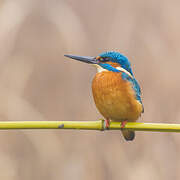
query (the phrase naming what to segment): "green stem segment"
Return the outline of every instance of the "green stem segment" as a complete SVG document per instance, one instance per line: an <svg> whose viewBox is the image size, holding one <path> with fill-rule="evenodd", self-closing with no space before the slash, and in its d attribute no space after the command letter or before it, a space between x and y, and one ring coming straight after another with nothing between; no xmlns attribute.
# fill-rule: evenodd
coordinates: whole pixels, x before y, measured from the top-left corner
<svg viewBox="0 0 180 180"><path fill-rule="evenodd" d="M15 129L69 129L88 130L106 130L104 120L100 120L98 121L1 121L0 124L0 130ZM180 124L176 124L156 123L144 123L128 122L125 126L124 130L125 129L127 129L137 131L147 131L166 132L180 132ZM120 130L121 128L121 123L119 122L110 122L110 126L108 130Z"/></svg>

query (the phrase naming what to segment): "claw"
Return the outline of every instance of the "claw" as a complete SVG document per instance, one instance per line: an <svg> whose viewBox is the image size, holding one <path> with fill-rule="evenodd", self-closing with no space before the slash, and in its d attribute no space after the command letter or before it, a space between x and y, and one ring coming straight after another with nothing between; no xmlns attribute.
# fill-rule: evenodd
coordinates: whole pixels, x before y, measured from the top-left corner
<svg viewBox="0 0 180 180"><path fill-rule="evenodd" d="M110 123L109 119L105 119L105 128L108 129L109 129L110 125Z"/></svg>
<svg viewBox="0 0 180 180"><path fill-rule="evenodd" d="M121 123L121 128L122 130L125 126L127 122L127 120L123 121Z"/></svg>

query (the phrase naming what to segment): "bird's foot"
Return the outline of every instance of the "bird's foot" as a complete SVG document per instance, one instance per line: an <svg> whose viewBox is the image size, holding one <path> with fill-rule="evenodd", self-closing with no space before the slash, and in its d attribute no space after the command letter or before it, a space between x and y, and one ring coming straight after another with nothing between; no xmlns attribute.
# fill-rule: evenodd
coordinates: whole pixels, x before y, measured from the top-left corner
<svg viewBox="0 0 180 180"><path fill-rule="evenodd" d="M110 120L109 119L105 119L105 128L108 129L109 129L110 125Z"/></svg>
<svg viewBox="0 0 180 180"><path fill-rule="evenodd" d="M121 123L121 128L122 130L125 126L127 122L127 120L123 121Z"/></svg>

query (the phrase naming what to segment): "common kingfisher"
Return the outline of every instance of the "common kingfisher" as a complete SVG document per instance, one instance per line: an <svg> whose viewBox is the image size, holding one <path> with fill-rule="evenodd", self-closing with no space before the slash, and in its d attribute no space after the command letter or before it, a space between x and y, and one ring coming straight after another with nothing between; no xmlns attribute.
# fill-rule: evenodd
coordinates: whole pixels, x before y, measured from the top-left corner
<svg viewBox="0 0 180 180"><path fill-rule="evenodd" d="M135 132L130 130L124 129L126 122L135 122L140 116L144 111L144 109L141 98L141 90L139 85L132 71L130 62L127 57L118 52L111 51L109 52L105 52L95 57L83 56L65 55L66 57L81 61L87 63L91 64L97 68L97 72L92 82L92 90L94 99L96 106L100 113L104 116L106 128L108 129L110 125L110 121L117 121L121 122L121 127L124 138L128 141L133 140L135 136Z"/></svg>

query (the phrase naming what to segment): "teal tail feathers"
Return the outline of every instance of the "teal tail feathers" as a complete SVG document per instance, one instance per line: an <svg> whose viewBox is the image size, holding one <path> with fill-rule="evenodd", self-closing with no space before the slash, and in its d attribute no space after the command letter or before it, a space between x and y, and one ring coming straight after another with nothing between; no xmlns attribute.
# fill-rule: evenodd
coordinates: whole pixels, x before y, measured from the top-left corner
<svg viewBox="0 0 180 180"><path fill-rule="evenodd" d="M124 129L123 128L122 133L126 141L132 141L135 137L135 133L136 132L132 131L125 129Z"/></svg>

